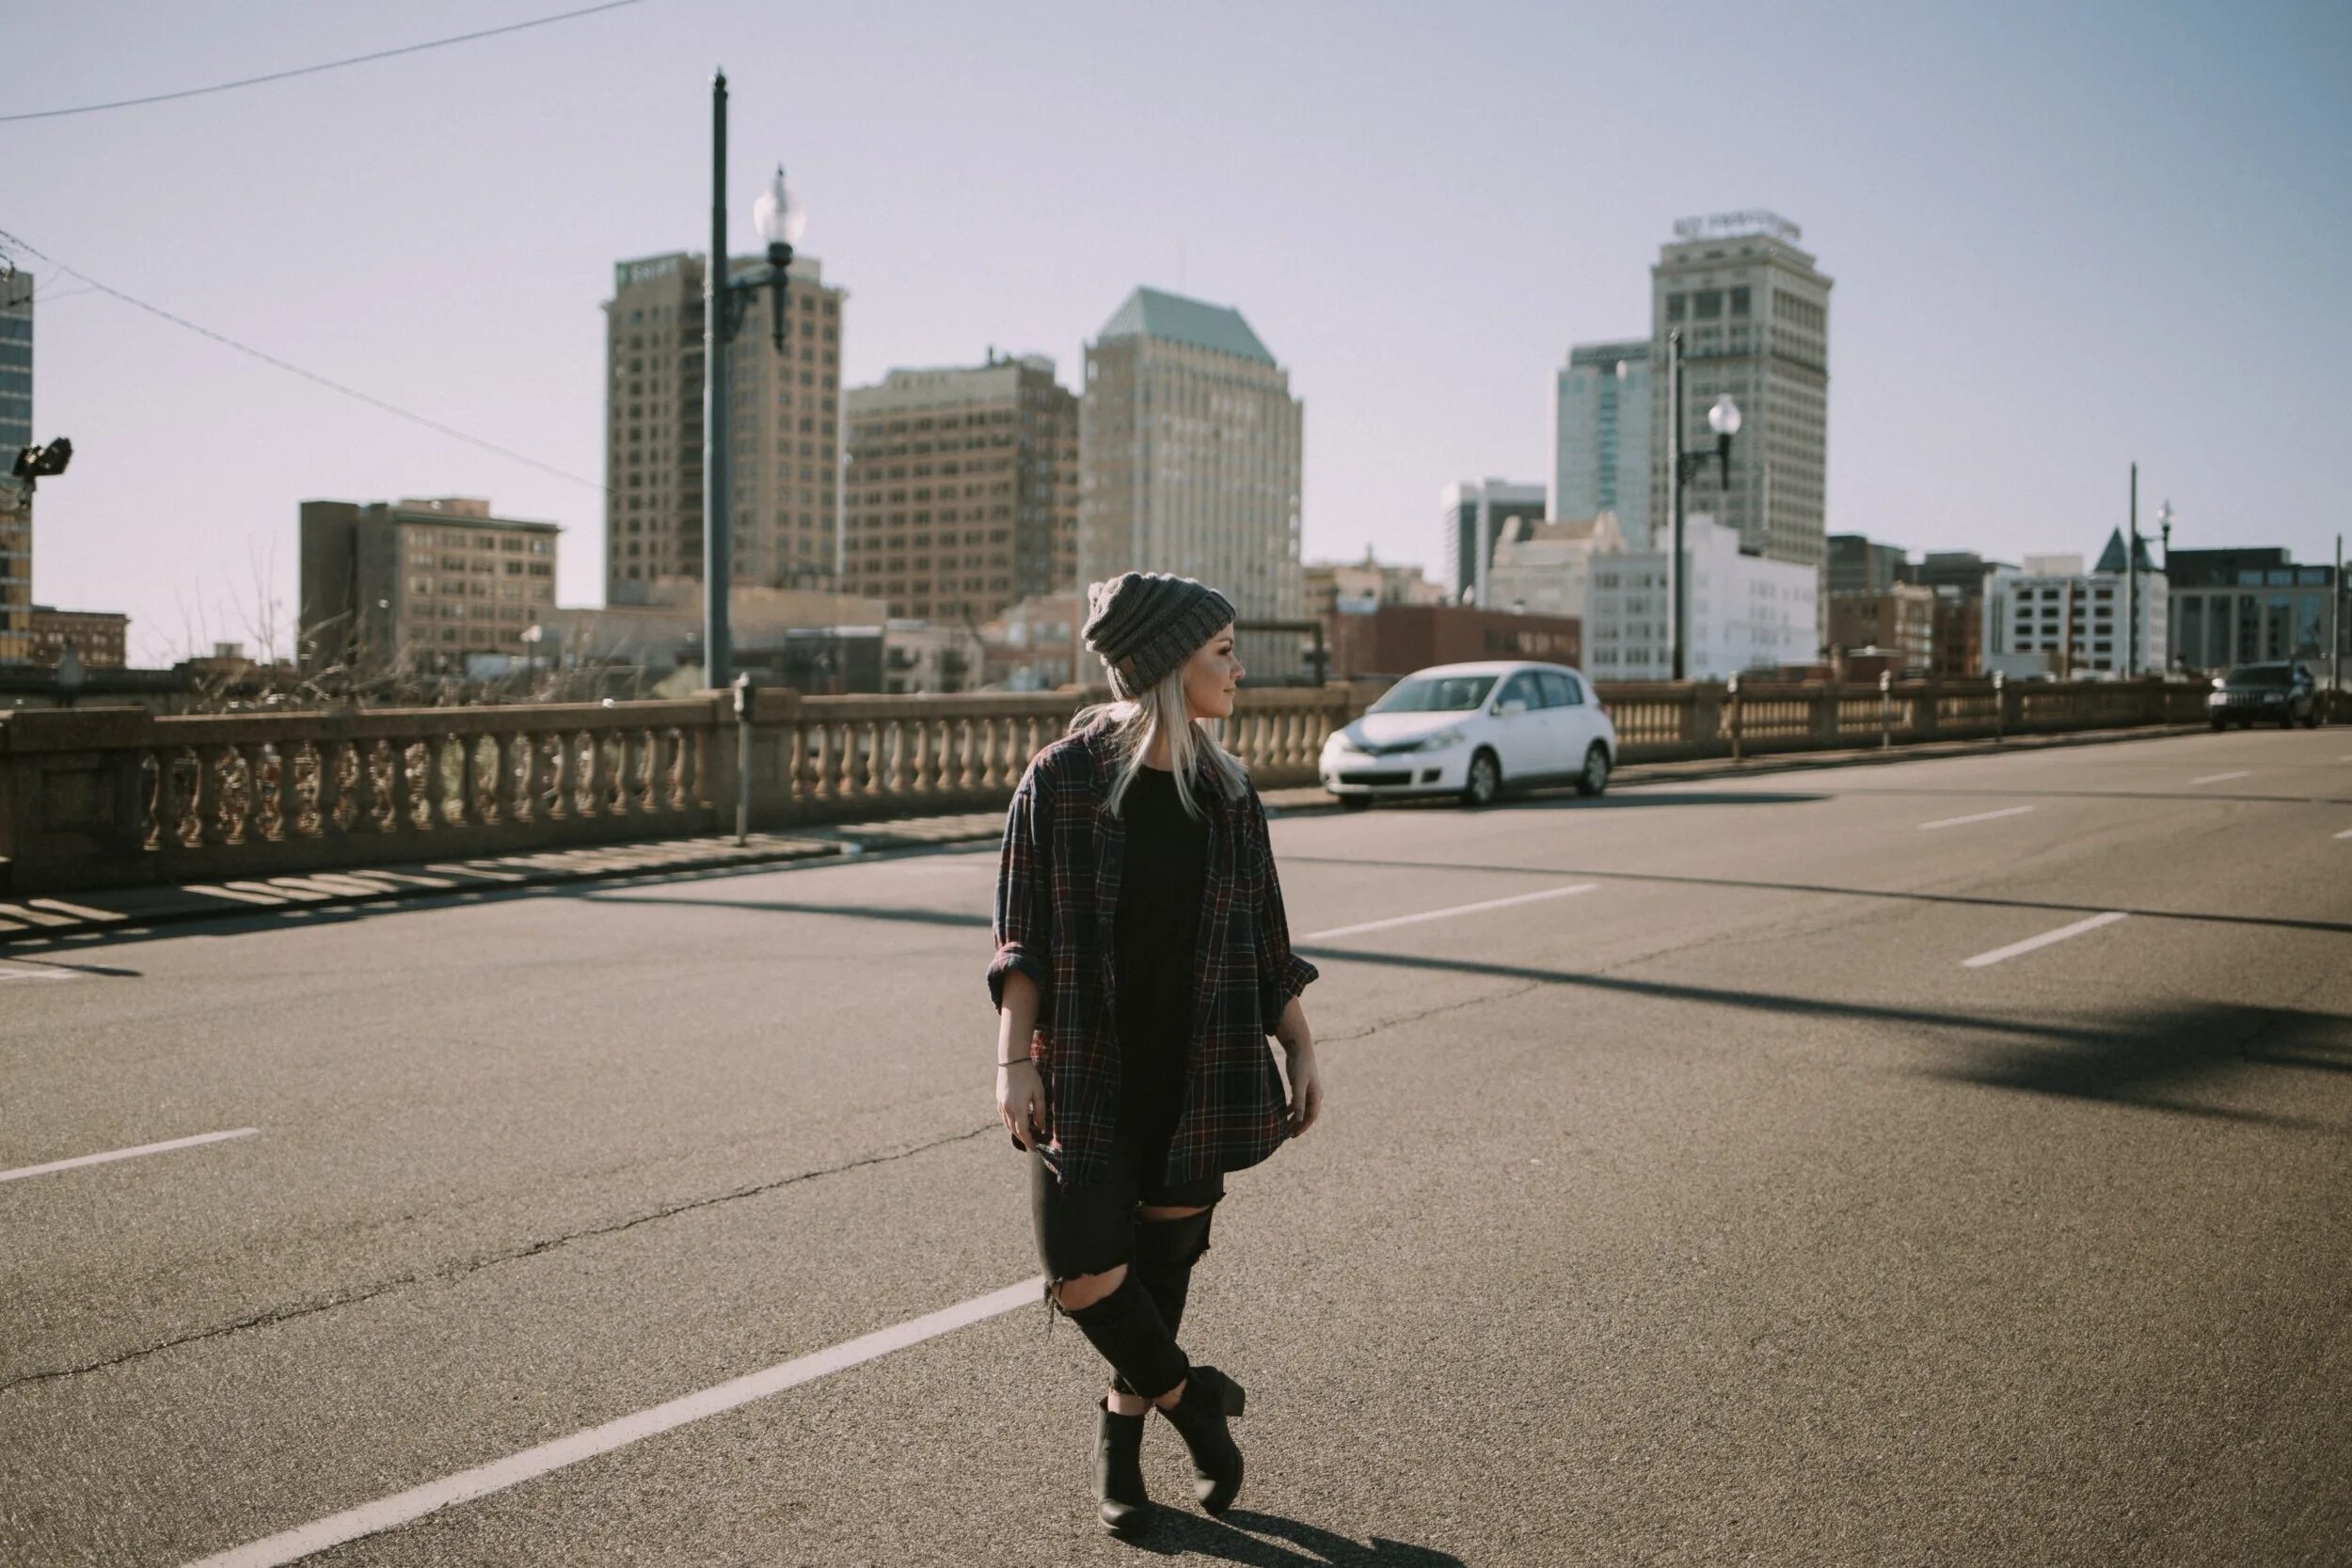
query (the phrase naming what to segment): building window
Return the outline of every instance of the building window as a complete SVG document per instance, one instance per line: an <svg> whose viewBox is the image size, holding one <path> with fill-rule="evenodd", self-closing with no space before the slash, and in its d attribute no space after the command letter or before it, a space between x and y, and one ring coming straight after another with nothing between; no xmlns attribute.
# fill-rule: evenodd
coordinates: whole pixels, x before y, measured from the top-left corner
<svg viewBox="0 0 2352 1568"><path fill-rule="evenodd" d="M1729 290L1730 312L1733 317L1748 317L1751 313L1751 289L1746 286L1738 286Z"/></svg>
<svg viewBox="0 0 2352 1568"><path fill-rule="evenodd" d="M1685 319L1687 296L1681 293L1669 294L1666 304L1666 319L1670 322L1678 322Z"/></svg>
<svg viewBox="0 0 2352 1568"><path fill-rule="evenodd" d="M1723 292L1719 290L1701 290L1693 295L1693 315L1701 320L1718 319L1722 316L1724 301Z"/></svg>

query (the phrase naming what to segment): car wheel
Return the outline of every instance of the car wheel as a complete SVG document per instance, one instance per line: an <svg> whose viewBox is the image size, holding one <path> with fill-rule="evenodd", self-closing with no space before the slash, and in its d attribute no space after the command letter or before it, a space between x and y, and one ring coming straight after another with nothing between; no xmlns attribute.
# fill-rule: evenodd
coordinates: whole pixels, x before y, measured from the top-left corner
<svg viewBox="0 0 2352 1568"><path fill-rule="evenodd" d="M1351 796L1337 797L1343 809L1348 812L1360 812L1368 809L1374 803L1369 796Z"/></svg>
<svg viewBox="0 0 2352 1568"><path fill-rule="evenodd" d="M1466 807L1481 808L1491 804L1500 793L1502 782L1499 761L1491 751L1482 748L1470 759L1465 786L1460 795L1460 803Z"/></svg>
<svg viewBox="0 0 2352 1568"><path fill-rule="evenodd" d="M1611 767L1606 747L1597 741L1587 751L1583 768L1578 777L1576 786L1578 794L1589 798L1596 798L1604 794L1610 776Z"/></svg>

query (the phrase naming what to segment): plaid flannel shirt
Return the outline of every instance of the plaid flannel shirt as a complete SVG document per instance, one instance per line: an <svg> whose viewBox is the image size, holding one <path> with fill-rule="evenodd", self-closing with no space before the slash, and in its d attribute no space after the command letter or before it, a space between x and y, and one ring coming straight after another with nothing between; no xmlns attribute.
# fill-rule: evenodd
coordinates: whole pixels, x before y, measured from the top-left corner
<svg viewBox="0 0 2352 1568"><path fill-rule="evenodd" d="M1117 763L1105 725L1098 725L1048 745L1034 757L1009 803L993 916L996 953L986 973L993 1005L1001 1006L1004 975L1016 969L1035 981L1040 993L1039 1032L1031 1046L1047 1093L1055 1136L1044 1151L1063 1182L1078 1185L1105 1180L1120 1101L1120 1056L1115 1034L1114 923L1124 851L1124 828L1104 806ZM1191 1043L1183 1104L1170 1144L1166 1180L1180 1182L1253 1165L1269 1156L1286 1137L1283 1091L1268 1041L1289 1000L1318 975L1315 966L1293 953L1263 804L1253 785L1238 800L1228 799L1204 762L1195 796L1208 812L1211 828Z"/></svg>

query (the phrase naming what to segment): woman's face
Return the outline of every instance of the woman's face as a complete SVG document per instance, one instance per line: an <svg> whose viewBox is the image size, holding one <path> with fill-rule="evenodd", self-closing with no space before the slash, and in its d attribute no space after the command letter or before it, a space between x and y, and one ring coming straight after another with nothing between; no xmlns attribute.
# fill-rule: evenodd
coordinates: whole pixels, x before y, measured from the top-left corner
<svg viewBox="0 0 2352 1568"><path fill-rule="evenodd" d="M1190 656L1183 667L1184 690L1189 716L1198 719L1223 719L1231 716L1234 703L1234 689L1246 673L1234 651L1233 626L1229 622Z"/></svg>

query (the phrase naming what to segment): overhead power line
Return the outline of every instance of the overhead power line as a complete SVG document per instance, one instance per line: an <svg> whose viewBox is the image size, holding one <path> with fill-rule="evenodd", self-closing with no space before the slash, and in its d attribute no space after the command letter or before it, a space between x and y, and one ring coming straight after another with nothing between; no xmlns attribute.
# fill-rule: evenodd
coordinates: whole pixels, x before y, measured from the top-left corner
<svg viewBox="0 0 2352 1568"><path fill-rule="evenodd" d="M564 13L437 40L210 86L86 105L0 116L0 123L53 119L153 104L228 91L349 67L548 25L639 4L644 0L608 0L601 4Z"/></svg>
<svg viewBox="0 0 2352 1568"><path fill-rule="evenodd" d="M344 396L419 425L600 493L610 490L605 484L572 473L338 382L206 327L114 288L62 262L5 230L0 230L0 243L18 248L95 290L167 322Z"/></svg>

